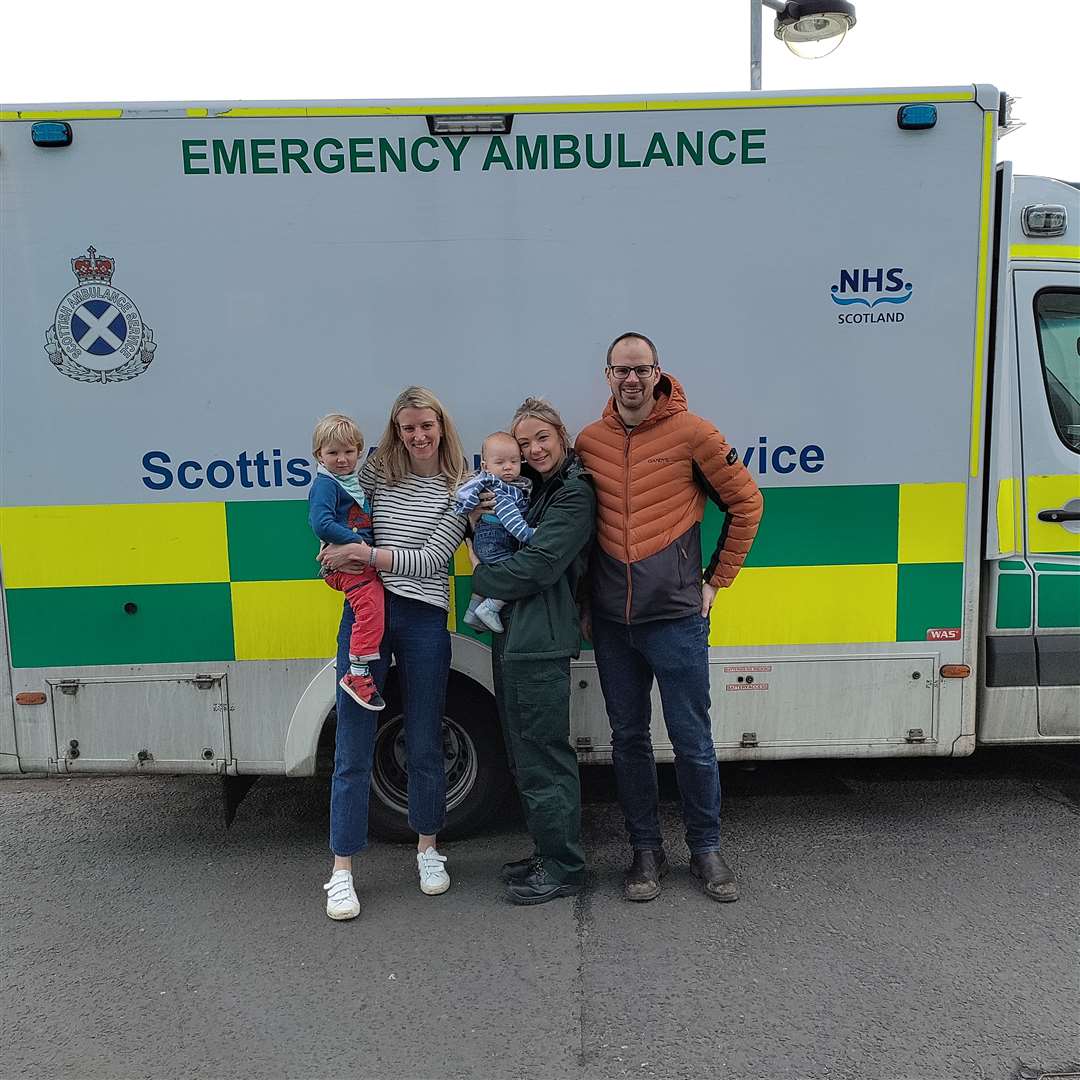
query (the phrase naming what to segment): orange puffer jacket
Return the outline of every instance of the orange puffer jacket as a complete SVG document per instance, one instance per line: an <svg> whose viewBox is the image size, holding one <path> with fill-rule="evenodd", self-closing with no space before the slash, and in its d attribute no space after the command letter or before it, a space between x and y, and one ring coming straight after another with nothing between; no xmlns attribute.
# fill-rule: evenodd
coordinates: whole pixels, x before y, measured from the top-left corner
<svg viewBox="0 0 1080 1080"><path fill-rule="evenodd" d="M612 398L601 419L585 428L576 441L576 451L595 480L598 506L598 544L590 576L593 614L630 623L682 617L700 611L702 575L700 529L706 495L727 513L716 550L707 561L703 579L714 587L730 587L750 550L762 513L762 497L754 479L713 424L689 412L684 391L677 380L665 372L658 381L655 408L648 418L632 429L625 428Z"/></svg>

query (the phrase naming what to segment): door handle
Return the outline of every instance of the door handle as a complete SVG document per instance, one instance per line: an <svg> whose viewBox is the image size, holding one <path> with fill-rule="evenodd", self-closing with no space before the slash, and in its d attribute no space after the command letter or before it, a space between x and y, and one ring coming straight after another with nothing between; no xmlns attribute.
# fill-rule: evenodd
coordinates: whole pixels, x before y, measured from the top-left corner
<svg viewBox="0 0 1080 1080"><path fill-rule="evenodd" d="M1038 512L1037 516L1040 521L1054 523L1075 522L1080 520L1080 511L1074 511L1061 508L1056 509L1045 509Z"/></svg>

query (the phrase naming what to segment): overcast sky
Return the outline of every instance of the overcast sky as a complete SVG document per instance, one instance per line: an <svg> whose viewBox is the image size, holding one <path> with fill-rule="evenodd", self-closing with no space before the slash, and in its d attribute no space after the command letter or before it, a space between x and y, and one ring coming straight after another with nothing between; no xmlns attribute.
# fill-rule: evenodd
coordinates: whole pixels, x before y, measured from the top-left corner
<svg viewBox="0 0 1080 1080"><path fill-rule="evenodd" d="M418 0L407 3L254 3L249 0L191 0L179 5L130 0L11 2L4 15L4 45L0 54L0 98L6 105L45 102L367 99L722 92L748 89L749 0L551 0L529 5L486 0L452 3ZM1075 27L1065 11L1080 4L1034 0L856 0L858 24L836 53L817 61L798 60L771 36L772 14L766 11L763 47L763 89L843 88L992 83L1019 99L1014 113L1028 125L1006 137L998 156L1013 160L1018 171L1080 181L1080 92Z"/></svg>

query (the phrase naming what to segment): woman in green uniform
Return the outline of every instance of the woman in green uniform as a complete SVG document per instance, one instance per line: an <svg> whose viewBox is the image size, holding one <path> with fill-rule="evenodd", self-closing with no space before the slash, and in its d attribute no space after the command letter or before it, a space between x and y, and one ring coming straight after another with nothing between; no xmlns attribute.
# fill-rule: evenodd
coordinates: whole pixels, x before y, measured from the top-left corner
<svg viewBox="0 0 1080 1080"><path fill-rule="evenodd" d="M517 409L510 428L525 458L522 473L534 481L526 521L537 530L528 544L506 560L486 567L474 561L472 586L479 594L508 602L502 613L505 633L493 635L492 663L494 684L510 766L517 783L528 828L535 845L534 855L502 867L509 900L519 904L537 904L580 892L586 870L580 838L580 788L576 753L569 741L570 660L579 654L581 633L576 595L595 530L595 495L591 479L576 458L566 429L557 411L543 399L529 398Z"/></svg>

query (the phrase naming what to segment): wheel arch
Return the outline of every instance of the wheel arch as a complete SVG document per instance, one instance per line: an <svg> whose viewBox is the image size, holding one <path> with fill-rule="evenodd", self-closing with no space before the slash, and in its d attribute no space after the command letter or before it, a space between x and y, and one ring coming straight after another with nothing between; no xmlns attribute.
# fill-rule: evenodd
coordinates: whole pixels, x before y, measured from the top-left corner
<svg viewBox="0 0 1080 1080"><path fill-rule="evenodd" d="M324 727L335 706L337 680L334 661L330 661L312 679L295 705L286 733L284 747L285 774L289 776L307 776L315 774L319 740ZM451 674L457 671L491 695L493 691L489 648L478 640L451 633L452 654L451 659Z"/></svg>

